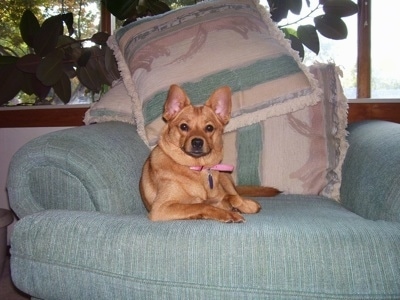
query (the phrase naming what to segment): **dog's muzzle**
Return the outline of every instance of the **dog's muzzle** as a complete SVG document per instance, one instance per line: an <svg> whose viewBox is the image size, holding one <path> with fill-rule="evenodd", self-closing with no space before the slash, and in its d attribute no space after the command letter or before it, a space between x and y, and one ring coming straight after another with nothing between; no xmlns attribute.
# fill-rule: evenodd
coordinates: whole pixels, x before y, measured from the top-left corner
<svg viewBox="0 0 400 300"><path fill-rule="evenodd" d="M204 151L204 140L200 138L193 138L190 143L190 151L188 151L185 149L184 148L185 153L189 155L197 158L198 157L204 156L210 153L208 152L210 151Z"/></svg>

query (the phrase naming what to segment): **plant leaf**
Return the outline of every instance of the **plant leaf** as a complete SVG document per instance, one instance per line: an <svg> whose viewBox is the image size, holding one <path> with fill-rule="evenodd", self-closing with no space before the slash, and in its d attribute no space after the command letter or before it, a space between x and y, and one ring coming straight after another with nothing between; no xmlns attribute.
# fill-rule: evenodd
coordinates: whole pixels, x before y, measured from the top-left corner
<svg viewBox="0 0 400 300"><path fill-rule="evenodd" d="M5 66L16 63L17 62L19 58L14 56L4 56L0 55L0 69L4 66Z"/></svg>
<svg viewBox="0 0 400 300"><path fill-rule="evenodd" d="M101 2L106 6L107 10L117 18L120 20L124 20L128 18L130 18L136 14L136 8L139 4L139 0L133 0L129 1L123 0L102 0Z"/></svg>
<svg viewBox="0 0 400 300"><path fill-rule="evenodd" d="M106 45L108 39L110 35L108 33L102 32L97 32L92 36L90 40L94 43L102 46Z"/></svg>
<svg viewBox="0 0 400 300"><path fill-rule="evenodd" d="M23 79L24 77L23 73L17 68L15 64L8 64L6 65L2 65L0 69L0 81L2 85L1 89L0 98L0 105L6 104L6 103L14 98L22 88Z"/></svg>
<svg viewBox="0 0 400 300"><path fill-rule="evenodd" d="M28 73L36 73L37 68L42 58L35 54L28 54L18 59L16 66L22 71Z"/></svg>
<svg viewBox="0 0 400 300"><path fill-rule="evenodd" d="M118 69L117 61L116 60L112 50L107 46L105 48L105 65L107 73L112 79L112 81L119 79L121 75Z"/></svg>
<svg viewBox="0 0 400 300"><path fill-rule="evenodd" d="M303 45L299 38L293 35L290 35L289 38L291 41L291 46L294 50L298 51L300 57L303 61L305 53Z"/></svg>
<svg viewBox="0 0 400 300"><path fill-rule="evenodd" d="M290 0L268 0L268 4L270 8L271 18L274 22L280 22L282 19L287 18L289 10L289 6L288 1Z"/></svg>
<svg viewBox="0 0 400 300"><path fill-rule="evenodd" d="M70 11L69 13L63 14L61 15L62 19L66 25L70 37L75 31L73 27L73 15Z"/></svg>
<svg viewBox="0 0 400 300"><path fill-rule="evenodd" d="M156 15L164 13L170 10L169 6L163 2L162 1L154 0L145 0L145 5L148 9L152 15ZM299 0L301 1L303 0Z"/></svg>
<svg viewBox="0 0 400 300"><path fill-rule="evenodd" d="M29 10L25 10L21 18L19 27L21 35L21 37L23 40L29 47L34 48L34 40L37 33L40 29L40 25L35 15Z"/></svg>
<svg viewBox="0 0 400 300"><path fill-rule="evenodd" d="M289 0L288 4L289 6L289 10L294 14L299 15L301 11L302 7L302 0Z"/></svg>
<svg viewBox="0 0 400 300"><path fill-rule="evenodd" d="M340 17L346 17L358 13L358 5L350 0L326 0L324 4L323 5L323 9L326 14L331 14Z"/></svg>
<svg viewBox="0 0 400 300"><path fill-rule="evenodd" d="M83 67L85 67L87 64L92 54L92 51L91 53L90 49L85 48L83 49L82 50L81 55L77 60L77 62L78 66Z"/></svg>
<svg viewBox="0 0 400 300"><path fill-rule="evenodd" d="M51 86L60 80L61 76L63 73L63 68L62 64L63 56L63 51L59 49L56 49L41 60L40 64L38 66L36 74L37 78L46 86Z"/></svg>
<svg viewBox="0 0 400 300"><path fill-rule="evenodd" d="M64 73L62 73L59 81L54 84L53 87L54 91L64 104L66 104L70 101L71 97L71 83L69 77Z"/></svg>
<svg viewBox="0 0 400 300"><path fill-rule="evenodd" d="M324 36L331 39L336 40L346 39L348 33L346 24L345 24L341 18L334 15L321 15L314 18L314 21L316 29Z"/></svg>
<svg viewBox="0 0 400 300"><path fill-rule="evenodd" d="M34 94L41 100L46 98L50 92L51 86L47 86L45 85L39 80L36 77L32 76L33 80L32 86L34 91Z"/></svg>
<svg viewBox="0 0 400 300"><path fill-rule="evenodd" d="M318 35L316 29L313 25L300 25L297 30L297 36L304 45L316 54L318 55L318 54L320 50L320 44Z"/></svg>
<svg viewBox="0 0 400 300"><path fill-rule="evenodd" d="M42 25L40 29L35 36L35 39L33 43L33 47L36 53L37 54L43 57L55 49L56 45L57 45L59 36L63 34L63 26L61 14L56 16L53 16L45 20Z"/></svg>

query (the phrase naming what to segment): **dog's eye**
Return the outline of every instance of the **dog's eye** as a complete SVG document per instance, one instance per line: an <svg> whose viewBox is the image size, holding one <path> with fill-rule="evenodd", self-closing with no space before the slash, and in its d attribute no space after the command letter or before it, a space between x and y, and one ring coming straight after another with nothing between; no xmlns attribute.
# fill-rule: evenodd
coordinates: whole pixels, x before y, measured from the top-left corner
<svg viewBox="0 0 400 300"><path fill-rule="evenodd" d="M207 132L211 132L214 131L214 127L211 125L207 125L205 129Z"/></svg>
<svg viewBox="0 0 400 300"><path fill-rule="evenodd" d="M189 126L185 123L183 123L180 125L180 129L183 131L188 131L189 130Z"/></svg>

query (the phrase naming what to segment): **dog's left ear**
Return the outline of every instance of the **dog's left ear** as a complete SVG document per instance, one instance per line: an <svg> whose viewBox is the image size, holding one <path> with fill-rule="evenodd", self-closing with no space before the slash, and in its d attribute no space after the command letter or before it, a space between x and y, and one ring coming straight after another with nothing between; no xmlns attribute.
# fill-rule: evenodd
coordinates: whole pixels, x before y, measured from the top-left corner
<svg viewBox="0 0 400 300"><path fill-rule="evenodd" d="M189 105L190 105L190 101L183 89L181 88L177 85L171 85L171 86L168 93L167 99L165 103L164 108L163 118L167 121L168 121L173 118L185 107Z"/></svg>
<svg viewBox="0 0 400 300"><path fill-rule="evenodd" d="M226 86L223 86L214 91L210 98L209 98L205 104L205 106L207 106L211 108L216 114L219 118L221 122L225 125L229 122L231 115L231 109L232 105L231 100L231 91L230 87Z"/></svg>

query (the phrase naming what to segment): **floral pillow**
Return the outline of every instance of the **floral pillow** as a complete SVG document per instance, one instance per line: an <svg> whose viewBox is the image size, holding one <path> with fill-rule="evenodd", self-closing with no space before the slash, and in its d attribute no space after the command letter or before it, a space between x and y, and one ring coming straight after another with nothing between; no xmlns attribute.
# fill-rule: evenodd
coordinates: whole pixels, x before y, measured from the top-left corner
<svg viewBox="0 0 400 300"><path fill-rule="evenodd" d="M231 131L266 119L270 117L286 114L316 103L320 100L320 91L310 73L299 61L298 54L292 50L289 43L271 20L265 8L253 0L219 0L204 2L156 16L142 19L118 30L109 40L109 46L114 50L125 85L134 105L133 112L140 136L150 146L154 146L157 142L159 131L163 124L160 117L170 84L177 84L183 87L194 104L201 104L213 90L223 85L229 85L233 92L233 116L226 130Z"/></svg>

